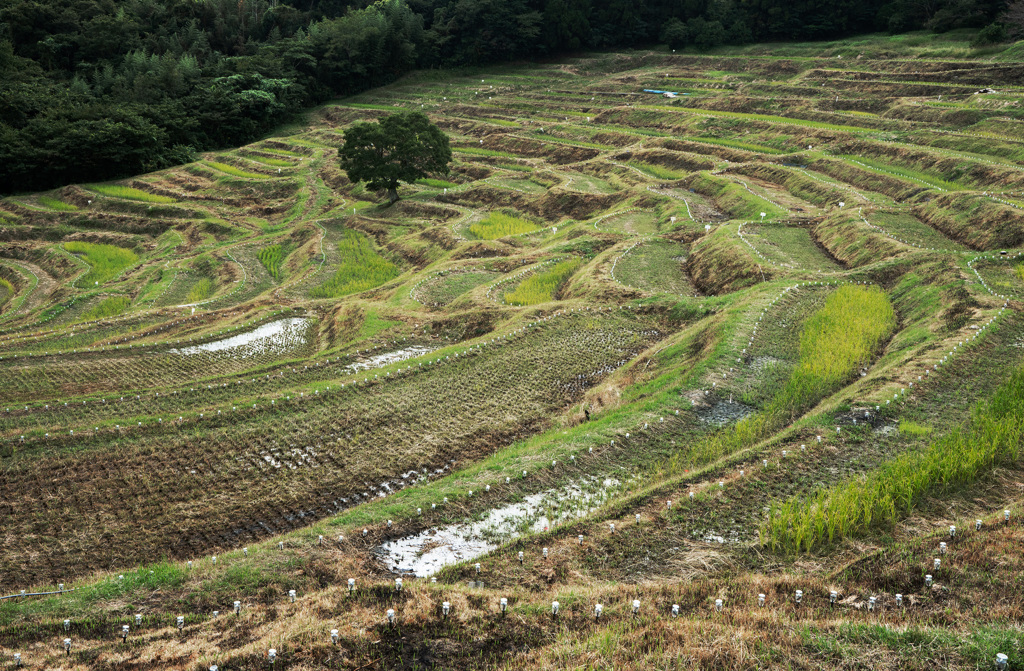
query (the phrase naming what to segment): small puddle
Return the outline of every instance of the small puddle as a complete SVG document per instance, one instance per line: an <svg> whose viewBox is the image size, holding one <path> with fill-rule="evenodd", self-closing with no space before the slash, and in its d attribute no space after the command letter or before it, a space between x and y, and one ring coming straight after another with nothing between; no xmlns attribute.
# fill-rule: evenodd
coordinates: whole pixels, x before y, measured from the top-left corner
<svg viewBox="0 0 1024 671"><path fill-rule="evenodd" d="M251 331L219 340L177 349L171 349L172 353L188 356L204 353L221 352L233 350L232 354L236 356L250 356L269 353L276 354L293 350L305 344L307 339L307 330L313 320L305 318L287 318L264 324Z"/></svg>
<svg viewBox="0 0 1024 671"><path fill-rule="evenodd" d="M368 370L382 367L390 364L395 363L420 356L429 353L432 349L421 346L413 346L404 349L388 352L367 358L347 366L347 369L355 372L361 370Z"/></svg>
<svg viewBox="0 0 1024 671"><path fill-rule="evenodd" d="M755 408L737 401L727 401L723 400L711 405L695 408L699 419L703 422L719 427L738 421L755 412Z"/></svg>
<svg viewBox="0 0 1024 671"><path fill-rule="evenodd" d="M415 535L383 543L378 549L379 556L392 571L421 577L428 577L447 565L469 560L495 550L501 543L531 532L538 532L557 524L583 516L598 507L619 489L621 482L613 478L590 478L583 482L526 496L522 501L490 510L483 520L429 529Z"/></svg>

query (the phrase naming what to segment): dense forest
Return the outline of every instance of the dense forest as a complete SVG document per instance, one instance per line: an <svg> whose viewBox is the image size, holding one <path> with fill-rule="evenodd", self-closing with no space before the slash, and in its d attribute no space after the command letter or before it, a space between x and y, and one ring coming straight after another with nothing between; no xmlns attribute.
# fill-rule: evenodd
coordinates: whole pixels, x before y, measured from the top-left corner
<svg viewBox="0 0 1024 671"><path fill-rule="evenodd" d="M104 179L147 171L190 160L195 152L249 142L298 110L327 99L387 83L414 68L471 65L535 58L582 49L615 49L665 42L678 49L760 41L825 39L858 32L983 27L997 37L1004 30L995 22L1007 7L1003 0L566 0L384 0L371 4L341 0L3 0L0 4L0 192L50 188L71 182Z"/></svg>

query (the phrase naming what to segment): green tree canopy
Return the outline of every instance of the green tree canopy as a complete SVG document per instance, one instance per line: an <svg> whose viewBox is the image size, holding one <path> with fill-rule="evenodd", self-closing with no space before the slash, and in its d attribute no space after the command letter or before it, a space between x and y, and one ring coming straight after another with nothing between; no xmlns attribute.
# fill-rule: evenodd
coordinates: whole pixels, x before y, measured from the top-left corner
<svg viewBox="0 0 1024 671"><path fill-rule="evenodd" d="M376 123L357 123L344 132L344 145L339 152L340 165L352 182L365 182L370 190L387 190L391 204L398 200L397 188L400 182L410 183L433 174L447 175L452 157L448 137L421 112L398 112Z"/></svg>

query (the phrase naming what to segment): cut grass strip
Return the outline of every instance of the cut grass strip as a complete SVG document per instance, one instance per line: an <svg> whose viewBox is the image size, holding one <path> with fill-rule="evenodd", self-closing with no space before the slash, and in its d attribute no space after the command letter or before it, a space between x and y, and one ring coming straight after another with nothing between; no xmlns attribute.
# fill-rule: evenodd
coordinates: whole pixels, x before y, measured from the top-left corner
<svg viewBox="0 0 1024 671"><path fill-rule="evenodd" d="M250 179L268 179L267 175L249 172L227 164L210 161L206 161L205 165L230 175L241 178Z"/></svg>
<svg viewBox="0 0 1024 671"><path fill-rule="evenodd" d="M88 321L113 317L124 313L131 306L131 298L126 296L112 296L105 299L90 309L82 315L81 321Z"/></svg>
<svg viewBox="0 0 1024 671"><path fill-rule="evenodd" d="M642 162L632 161L627 164L655 178L666 180L673 180L680 179L686 176L686 173L661 166Z"/></svg>
<svg viewBox="0 0 1024 671"><path fill-rule="evenodd" d="M801 332L799 360L783 388L775 395L762 412L743 419L731 428L708 437L686 450L679 452L667 462L667 474L676 474L694 464L704 464L758 442L788 424L822 398L842 387L858 369L872 358L896 327L895 312L886 294L876 287L845 285L831 294L822 308L806 321Z"/></svg>
<svg viewBox="0 0 1024 671"><path fill-rule="evenodd" d="M88 185L85 188L105 196L143 202L164 204L177 202L172 198L148 192L138 189L121 185Z"/></svg>

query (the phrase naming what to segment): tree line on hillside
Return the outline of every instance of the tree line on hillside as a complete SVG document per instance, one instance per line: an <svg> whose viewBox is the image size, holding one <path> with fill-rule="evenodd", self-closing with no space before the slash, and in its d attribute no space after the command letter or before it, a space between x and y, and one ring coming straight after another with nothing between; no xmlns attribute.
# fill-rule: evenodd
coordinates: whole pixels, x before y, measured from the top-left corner
<svg viewBox="0 0 1024 671"><path fill-rule="evenodd" d="M305 106L388 83L414 68L475 65L549 56L581 49L615 49L667 42L675 49L759 41L824 39L873 30L948 29L991 25L1005 8L1004 0L522 0L327 0L6 0L0 7L0 193L44 189L72 182L120 177L190 161L196 152L250 142Z"/></svg>

